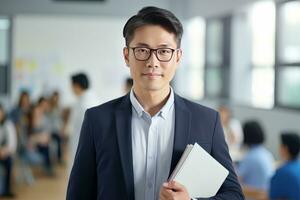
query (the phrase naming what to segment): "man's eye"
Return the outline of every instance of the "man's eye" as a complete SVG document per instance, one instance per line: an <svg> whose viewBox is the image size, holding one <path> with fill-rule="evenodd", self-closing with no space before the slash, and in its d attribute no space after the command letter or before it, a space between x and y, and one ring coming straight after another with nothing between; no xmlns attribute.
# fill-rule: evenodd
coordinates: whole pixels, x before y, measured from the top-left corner
<svg viewBox="0 0 300 200"><path fill-rule="evenodd" d="M140 53L147 53L148 52L147 49L137 49L137 52Z"/></svg>
<svg viewBox="0 0 300 200"><path fill-rule="evenodd" d="M171 51L168 49L161 49L157 52L160 54L169 54Z"/></svg>

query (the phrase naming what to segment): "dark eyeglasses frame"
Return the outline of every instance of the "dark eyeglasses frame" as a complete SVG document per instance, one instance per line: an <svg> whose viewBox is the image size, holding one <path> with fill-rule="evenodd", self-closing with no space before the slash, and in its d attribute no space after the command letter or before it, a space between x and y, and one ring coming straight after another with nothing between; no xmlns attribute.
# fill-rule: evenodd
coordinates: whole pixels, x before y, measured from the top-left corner
<svg viewBox="0 0 300 200"><path fill-rule="evenodd" d="M179 49L165 48L158 48L154 49L147 47L127 47L128 49L132 49L133 51L134 56L136 60L141 61L146 61L151 57L152 53L152 52L156 52L154 53L157 59L161 62L168 62L172 59L174 52L175 51ZM135 49L138 48L143 48L148 49L150 50L150 54L149 54L148 58L144 59L138 59L135 54ZM172 53L170 59L166 60L162 60L158 58L157 53L158 50L162 50L160 49L167 49L172 51Z"/></svg>

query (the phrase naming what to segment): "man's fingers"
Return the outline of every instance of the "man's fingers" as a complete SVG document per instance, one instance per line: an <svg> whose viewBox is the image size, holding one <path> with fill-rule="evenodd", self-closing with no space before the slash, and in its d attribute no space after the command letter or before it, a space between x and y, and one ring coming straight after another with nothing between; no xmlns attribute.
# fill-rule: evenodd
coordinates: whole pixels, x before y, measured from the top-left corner
<svg viewBox="0 0 300 200"><path fill-rule="evenodd" d="M160 195L160 199L165 200L170 199L172 195L172 190L164 186L162 188L161 186ZM167 187L167 184L166 185Z"/></svg>
<svg viewBox="0 0 300 200"><path fill-rule="evenodd" d="M163 183L163 187L168 188L166 189L170 189L174 191L180 191L185 190L185 187L181 184L175 181L169 181L171 182Z"/></svg>

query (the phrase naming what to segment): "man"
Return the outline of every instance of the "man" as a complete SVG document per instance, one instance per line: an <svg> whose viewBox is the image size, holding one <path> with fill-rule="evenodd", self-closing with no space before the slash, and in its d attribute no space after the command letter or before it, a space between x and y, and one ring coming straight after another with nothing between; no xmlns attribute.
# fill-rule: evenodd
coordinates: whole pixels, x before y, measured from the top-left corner
<svg viewBox="0 0 300 200"><path fill-rule="evenodd" d="M89 80L86 74L84 73L78 73L73 75L72 75L71 79L72 83L72 88L73 92L77 98L77 100L71 111L71 117L70 124L71 122L70 133L71 131L70 140L70 163L73 164L73 160L75 156L76 150L78 143L80 132L81 125L83 121L84 113L86 109L90 108L99 104L98 98L96 96L93 92L89 90Z"/></svg>
<svg viewBox="0 0 300 200"><path fill-rule="evenodd" d="M129 94L125 96L88 110L85 115L78 147L74 164L70 178L67 194L67 199L103 199L111 200L120 199L153 200L178 199L182 200L190 199L188 192L184 186L176 182L167 182L168 177L175 167L187 145L196 142L200 144L203 148L229 170L229 175L216 195L216 199L226 199L230 200L243 199L240 187L233 169L217 112L184 99L175 94L170 86L170 82L174 76L182 54L180 43L183 31L182 26L178 19L169 11L154 7L145 7L128 20L123 30L126 46L123 51L125 61L130 70L133 81L133 88Z"/></svg>
<svg viewBox="0 0 300 200"><path fill-rule="evenodd" d="M270 199L273 200L285 199L294 200L300 200L300 163L299 159L300 147L300 138L298 134L289 132L290 133L285 133L281 135L281 140L280 153L284 163L279 169L277 169L274 175L271 180L270 187Z"/></svg>

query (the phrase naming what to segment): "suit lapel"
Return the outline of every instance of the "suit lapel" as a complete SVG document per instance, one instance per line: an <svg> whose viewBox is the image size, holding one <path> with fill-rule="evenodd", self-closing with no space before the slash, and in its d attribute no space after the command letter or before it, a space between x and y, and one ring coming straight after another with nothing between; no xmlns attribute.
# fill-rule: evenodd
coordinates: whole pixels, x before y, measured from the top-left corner
<svg viewBox="0 0 300 200"><path fill-rule="evenodd" d="M129 95L127 95L123 100L123 101L120 106L117 110L115 114L116 122L117 133L118 143L120 154L125 183L126 185L126 190L128 195L128 199L134 199L134 185L133 174L132 153L131 128L131 105L129 97Z"/></svg>
<svg viewBox="0 0 300 200"><path fill-rule="evenodd" d="M174 140L172 157L171 166L169 174L169 177L171 173L172 173L180 158L187 145L190 133L190 129L191 117L190 113L185 104L185 103L182 98L175 94L175 127Z"/></svg>

